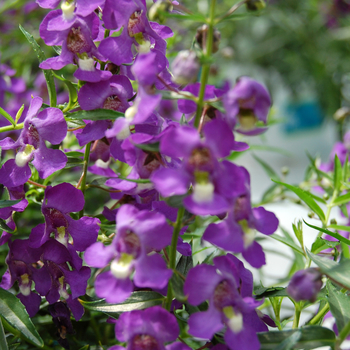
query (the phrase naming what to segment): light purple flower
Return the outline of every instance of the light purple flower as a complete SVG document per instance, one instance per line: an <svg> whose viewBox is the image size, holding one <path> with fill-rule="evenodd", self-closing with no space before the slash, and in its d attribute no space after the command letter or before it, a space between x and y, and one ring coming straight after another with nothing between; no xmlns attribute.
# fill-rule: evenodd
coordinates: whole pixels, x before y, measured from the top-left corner
<svg viewBox="0 0 350 350"><path fill-rule="evenodd" d="M161 255L148 253L160 250L171 243L171 227L166 223L166 219L162 214L145 210L140 211L135 207L131 205L125 204L118 211L116 217L117 233L111 245L105 246L100 242L94 244L87 249L84 256L87 263L91 266L99 268L105 267L109 262L111 267L109 271L104 272L97 276L95 284L95 289L96 293L99 297L106 298L107 302L114 303L122 302L129 297L133 289L133 285L130 276L134 270L133 282L137 287L162 288L166 286L172 274L171 270L167 269L166 264Z"/></svg>
<svg viewBox="0 0 350 350"><path fill-rule="evenodd" d="M223 98L224 106L226 110L227 122L240 133L251 135L259 134L267 129L256 127L256 123L260 121L266 124L268 112L271 105L271 99L269 93L263 85L248 77L240 77L235 86L226 93Z"/></svg>

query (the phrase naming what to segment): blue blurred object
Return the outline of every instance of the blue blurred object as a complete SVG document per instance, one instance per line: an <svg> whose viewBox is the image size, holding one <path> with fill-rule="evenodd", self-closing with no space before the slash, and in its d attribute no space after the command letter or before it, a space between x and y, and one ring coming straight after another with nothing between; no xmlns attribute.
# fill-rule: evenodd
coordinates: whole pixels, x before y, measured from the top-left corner
<svg viewBox="0 0 350 350"><path fill-rule="evenodd" d="M318 102L316 101L305 101L301 102L297 102L289 103L285 108L287 116L287 120L283 125L283 130L287 133L291 133L299 131L313 128L317 127L321 125L324 118L324 114Z"/></svg>

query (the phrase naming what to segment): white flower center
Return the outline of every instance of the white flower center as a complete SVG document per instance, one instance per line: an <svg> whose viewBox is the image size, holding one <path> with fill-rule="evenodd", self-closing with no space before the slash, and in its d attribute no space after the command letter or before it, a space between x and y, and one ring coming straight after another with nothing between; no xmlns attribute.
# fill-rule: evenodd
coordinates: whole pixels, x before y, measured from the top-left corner
<svg viewBox="0 0 350 350"><path fill-rule="evenodd" d="M32 154L32 152L36 149L31 145L27 144L22 152L18 152L16 155L15 160L15 162L18 167L23 167L30 161Z"/></svg>
<svg viewBox="0 0 350 350"><path fill-rule="evenodd" d="M97 159L95 163L96 166L104 169L108 169L110 162L110 160L109 160L106 162L102 161L104 160L98 159Z"/></svg>
<svg viewBox="0 0 350 350"><path fill-rule="evenodd" d="M61 227L57 227L57 231L58 235L57 234L56 240L62 244L67 247L67 242L68 244L65 233L65 227L63 226L59 226Z"/></svg>
<svg viewBox="0 0 350 350"><path fill-rule="evenodd" d="M133 256L129 254L123 253L122 252L120 259L118 260L114 259L111 264L111 271L113 275L114 276L118 279L124 279L128 277L131 273L132 268Z"/></svg>
<svg viewBox="0 0 350 350"><path fill-rule="evenodd" d="M193 200L198 203L209 202L213 201L214 191L214 185L209 182L204 184L196 183L193 187Z"/></svg>
<svg viewBox="0 0 350 350"><path fill-rule="evenodd" d="M28 274L24 274L20 276L21 278L21 282L23 282L19 284L19 288L22 295L26 296L30 295L31 290L30 286L30 282Z"/></svg>
<svg viewBox="0 0 350 350"><path fill-rule="evenodd" d="M94 67L95 62L94 59L90 58L82 58L84 59L79 58L78 61L79 68L84 71L95 71L95 65Z"/></svg>
<svg viewBox="0 0 350 350"><path fill-rule="evenodd" d="M234 333L239 333L243 328L243 317L241 313L237 313L233 310L232 306L228 306L223 308L223 311L226 317L228 318L227 325L231 330Z"/></svg>
<svg viewBox="0 0 350 350"><path fill-rule="evenodd" d="M74 2L70 3L68 1L61 3L61 6L63 17L66 21L69 21L73 19L74 17L75 4Z"/></svg>

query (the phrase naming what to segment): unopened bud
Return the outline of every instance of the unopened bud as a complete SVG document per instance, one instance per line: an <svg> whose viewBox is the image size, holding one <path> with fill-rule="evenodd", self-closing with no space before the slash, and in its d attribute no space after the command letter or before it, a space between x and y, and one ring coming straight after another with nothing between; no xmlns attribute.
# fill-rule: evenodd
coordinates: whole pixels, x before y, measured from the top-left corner
<svg viewBox="0 0 350 350"><path fill-rule="evenodd" d="M266 6L266 4L264 0L249 0L247 1L246 2L246 6L249 11L256 11L263 10Z"/></svg>
<svg viewBox="0 0 350 350"><path fill-rule="evenodd" d="M204 50L206 46L206 40L208 36L208 25L205 24L197 29L197 33L196 34L195 39L197 43L202 50ZM221 34L215 27L214 29L213 38L212 53L214 53L218 51L221 38Z"/></svg>
<svg viewBox="0 0 350 350"><path fill-rule="evenodd" d="M344 121L350 114L350 108L348 107L343 107L339 109L338 109L333 116L333 118L337 121Z"/></svg>
<svg viewBox="0 0 350 350"><path fill-rule="evenodd" d="M328 200L329 199L329 195L326 193L323 194L323 199Z"/></svg>
<svg viewBox="0 0 350 350"><path fill-rule="evenodd" d="M308 215L309 218L313 218L314 217L314 213L313 212L309 212Z"/></svg>
<svg viewBox="0 0 350 350"><path fill-rule="evenodd" d="M290 170L289 169L289 168L285 166L281 168L281 171L282 175L286 176L287 175L288 175Z"/></svg>
<svg viewBox="0 0 350 350"><path fill-rule="evenodd" d="M337 223L336 218L335 220L334 218L330 220L330 224L333 225L337 225Z"/></svg>
<svg viewBox="0 0 350 350"><path fill-rule="evenodd" d="M197 79L198 74L200 69L200 65L197 57L194 51L183 50L185 51L180 51L174 60L171 66L172 71L173 75L173 81L177 84L182 85L186 85L190 83L194 83Z"/></svg>
<svg viewBox="0 0 350 350"><path fill-rule="evenodd" d="M171 12L173 8L172 4L167 0L159 0L151 6L149 10L148 16L150 21L154 21L159 23L162 24L165 22L165 16L162 14L165 12Z"/></svg>

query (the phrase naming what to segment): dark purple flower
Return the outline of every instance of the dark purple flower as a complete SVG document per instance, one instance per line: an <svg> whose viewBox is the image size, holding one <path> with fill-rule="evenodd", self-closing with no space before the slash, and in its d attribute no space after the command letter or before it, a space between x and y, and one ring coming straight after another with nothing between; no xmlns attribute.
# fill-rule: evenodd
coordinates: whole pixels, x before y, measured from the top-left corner
<svg viewBox="0 0 350 350"><path fill-rule="evenodd" d="M101 268L110 263L111 269L97 276L95 284L95 290L97 295L104 298L111 303L115 303L122 302L129 297L133 289L133 285L130 279L130 275L135 271L133 279L134 284L138 287L159 288L165 287L172 274L171 270L167 269L166 264L161 255L157 254L148 254L154 251L159 251L171 243L171 227L166 223L166 219L162 214L145 210L140 211L135 207L131 205L125 204L118 211L116 217L117 233L111 245L105 246L100 242L94 244L87 249L84 256L87 264L94 267Z"/></svg>
<svg viewBox="0 0 350 350"><path fill-rule="evenodd" d="M315 302L317 297L318 292L321 290L323 284L322 281L322 275L318 269L314 268L309 268L305 270L301 270L296 272L291 279L287 289L288 294L296 301L307 300L311 302Z"/></svg>
<svg viewBox="0 0 350 350"><path fill-rule="evenodd" d="M83 193L72 185L68 183L62 183L54 187L50 186L46 187L42 208L42 212L45 218L45 225L40 225L33 229L30 238L32 247L38 247L44 243L49 239L51 233L54 233L56 239L65 246L69 247L69 237L72 236L74 249L79 251L83 251L90 245L96 241L99 229L99 218L83 217L78 220L73 220L68 213L81 211L84 207L85 202Z"/></svg>
<svg viewBox="0 0 350 350"><path fill-rule="evenodd" d="M193 83L197 81L198 75L200 68L200 64L195 52L186 50L187 51L180 51L172 63L171 68L173 75L173 80L176 84L181 85L186 85L190 83Z"/></svg>

